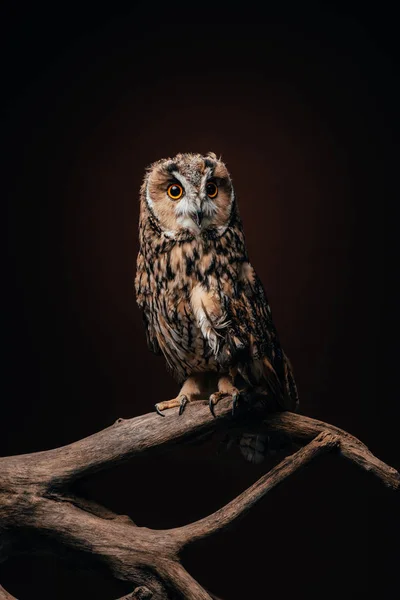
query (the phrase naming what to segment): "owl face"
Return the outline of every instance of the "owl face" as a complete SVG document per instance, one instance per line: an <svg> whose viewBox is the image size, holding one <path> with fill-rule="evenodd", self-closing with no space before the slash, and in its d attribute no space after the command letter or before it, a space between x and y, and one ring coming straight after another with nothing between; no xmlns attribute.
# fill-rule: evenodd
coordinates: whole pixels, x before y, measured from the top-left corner
<svg viewBox="0 0 400 600"><path fill-rule="evenodd" d="M170 237L187 232L191 234L198 235L203 231L211 228L224 230L228 226L234 197L233 186L227 169L223 162L217 159L215 153L210 153L204 156L197 154L179 154L173 158L163 159L151 165L148 170L142 188L142 201L153 216L164 233Z"/></svg>

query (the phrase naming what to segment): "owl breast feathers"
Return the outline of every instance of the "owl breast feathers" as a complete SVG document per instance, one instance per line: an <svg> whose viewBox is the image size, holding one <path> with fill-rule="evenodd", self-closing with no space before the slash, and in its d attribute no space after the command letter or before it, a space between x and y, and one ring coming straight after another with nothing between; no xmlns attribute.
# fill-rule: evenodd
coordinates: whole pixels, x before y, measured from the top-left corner
<svg viewBox="0 0 400 600"><path fill-rule="evenodd" d="M197 154L179 154L174 158L161 160L151 165L147 171L141 188L139 233L140 245L135 283L137 302L142 311L149 348L156 353L163 354L169 368L178 381L183 382L189 377L201 373L213 372L240 376L248 386L261 394L273 394L284 409L295 410L298 400L296 388L290 364L280 345L264 289L248 258L243 230L231 179L224 163L212 153L205 156Z"/></svg>

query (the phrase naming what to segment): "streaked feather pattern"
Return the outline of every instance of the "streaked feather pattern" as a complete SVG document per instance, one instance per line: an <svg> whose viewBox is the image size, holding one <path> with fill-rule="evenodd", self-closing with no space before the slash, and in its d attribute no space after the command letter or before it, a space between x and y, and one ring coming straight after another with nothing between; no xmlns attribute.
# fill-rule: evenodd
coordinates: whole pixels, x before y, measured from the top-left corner
<svg viewBox="0 0 400 600"><path fill-rule="evenodd" d="M148 345L153 352L164 354L169 369L181 383L193 373L210 372L227 373L234 368L246 383L261 394L273 395L284 409L295 410L299 401L290 363L281 347L263 286L248 259L242 225L231 181L224 164L213 155L209 158L198 155L179 155L173 159L158 162L147 172L141 191L141 208L139 229L140 245L135 283L137 302L143 313ZM203 212L206 226L197 230L179 226L178 218L190 221L191 202L200 202L196 196L196 190L203 190L208 173L214 174L221 183L219 196L203 206ZM173 214L174 204L165 197L164 187L172 171L180 183L188 186L187 198Z"/></svg>

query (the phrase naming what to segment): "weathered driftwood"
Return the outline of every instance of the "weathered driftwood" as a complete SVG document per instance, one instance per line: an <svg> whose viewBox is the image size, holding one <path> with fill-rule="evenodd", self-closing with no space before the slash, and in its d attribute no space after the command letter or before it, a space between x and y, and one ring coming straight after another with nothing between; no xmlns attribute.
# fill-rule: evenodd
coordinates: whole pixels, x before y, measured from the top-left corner
<svg viewBox="0 0 400 600"><path fill-rule="evenodd" d="M70 493L69 486L78 479L127 460L136 455L159 451L237 425L238 421L232 418L229 399L218 403L217 419L213 418L206 406L200 402L188 406L183 416L178 417L178 409L168 410L164 419L153 413L127 420L119 419L111 427L62 448L30 454L0 458L0 561L15 553L28 552L34 545L35 551L53 551L79 557L80 564L86 560L88 565L107 570L117 578L132 583L132 593L124 598L161 599L209 600L214 597L197 583L182 566L179 559L183 548L224 528L249 509L268 492L320 454L333 450L381 479L384 484L396 490L400 489L400 474L374 456L363 443L346 432L329 424L292 413L275 413L263 418L262 425L246 416L246 428L285 433L298 442L307 444L277 465L244 492L216 512L194 523L168 530L154 530L144 527L137 527L129 517L116 514L94 502L78 498ZM0 599L13 599L0 585Z"/></svg>

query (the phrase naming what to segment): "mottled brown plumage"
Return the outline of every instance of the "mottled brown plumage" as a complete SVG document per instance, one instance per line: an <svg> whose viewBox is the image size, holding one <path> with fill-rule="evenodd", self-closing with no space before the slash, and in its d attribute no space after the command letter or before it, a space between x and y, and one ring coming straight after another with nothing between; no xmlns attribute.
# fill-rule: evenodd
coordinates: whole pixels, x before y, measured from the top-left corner
<svg viewBox="0 0 400 600"><path fill-rule="evenodd" d="M281 348L263 287L248 259L242 225L230 176L223 162L212 153L205 156L197 154L180 154L171 159L163 159L151 165L147 171L141 188L139 233L140 241L135 284L138 304L143 313L149 347L153 352L163 354L170 370L183 387L177 399L159 405L159 410L181 404L181 412L187 402L201 395L205 379L213 380L219 391L212 396L211 409L221 396L232 394L236 398L238 391L236 387L238 379L248 388L265 395L274 395L283 408L294 410L298 402L296 387L289 362ZM171 188L174 194L182 194L177 200L170 197Z"/></svg>

